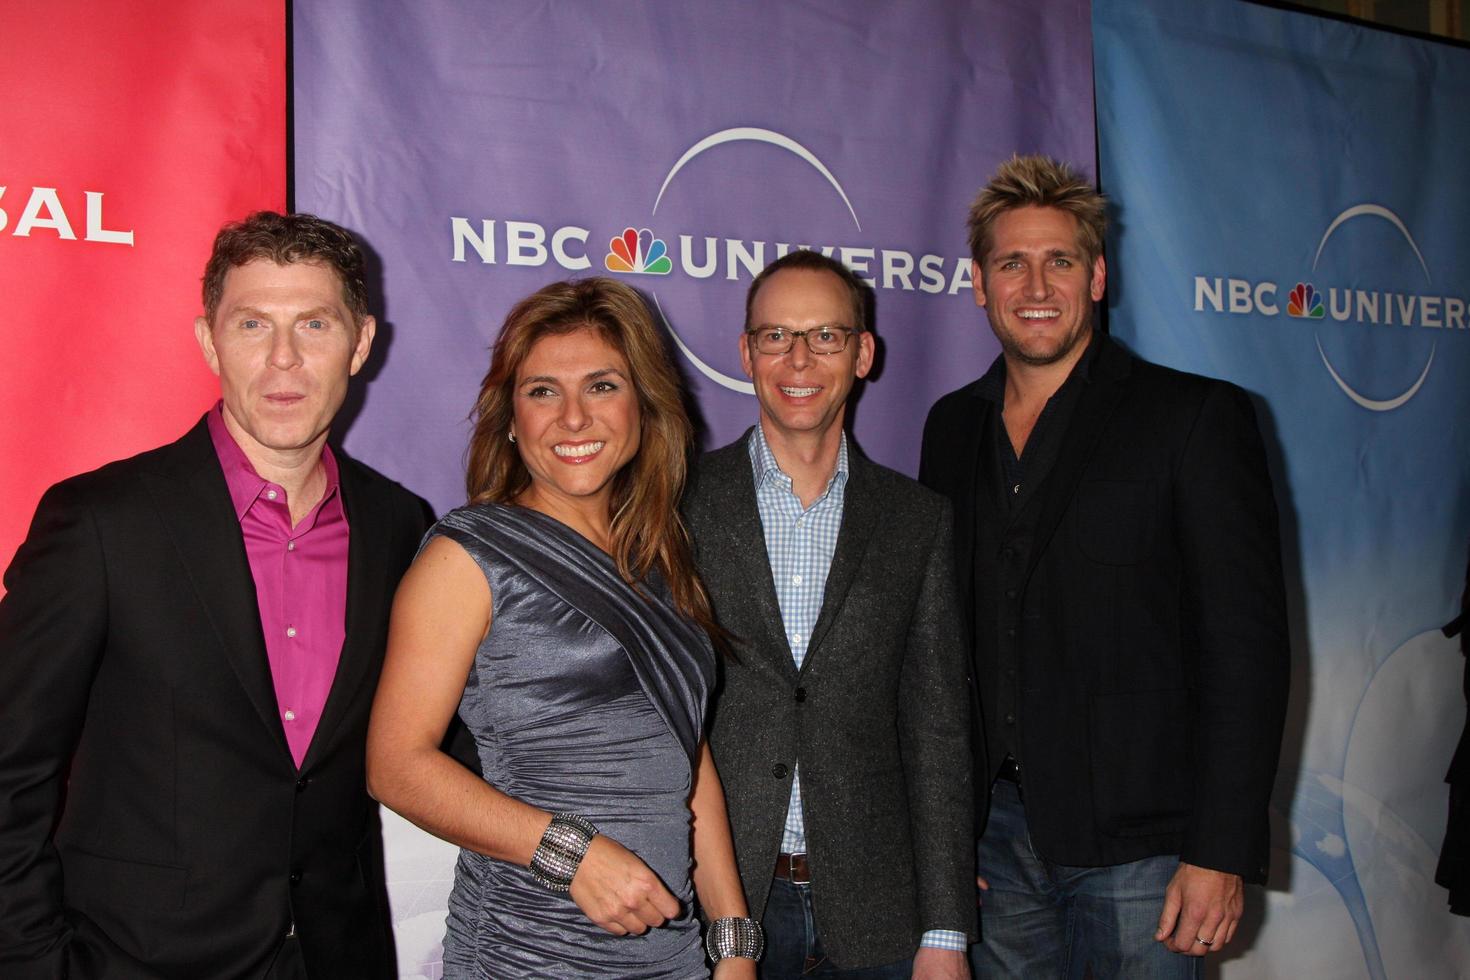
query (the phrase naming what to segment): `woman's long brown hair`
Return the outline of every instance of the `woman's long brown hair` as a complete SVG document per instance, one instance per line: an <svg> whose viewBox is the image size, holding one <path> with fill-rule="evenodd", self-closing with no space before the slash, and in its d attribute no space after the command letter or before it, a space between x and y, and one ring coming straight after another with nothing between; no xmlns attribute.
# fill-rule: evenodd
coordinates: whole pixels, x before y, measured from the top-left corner
<svg viewBox="0 0 1470 980"><path fill-rule="evenodd" d="M722 635L713 618L709 598L694 568L688 532L678 511L694 437L684 406L680 380L648 309L634 290L607 277L551 283L517 303L505 320L472 413L473 428L466 467L466 489L470 503L511 503L529 487L532 478L509 438L517 375L535 344L544 337L594 329L627 360L640 411L641 443L636 456L613 477L611 499L611 552L621 577L636 588L656 567L667 583L678 609L716 638Z"/></svg>

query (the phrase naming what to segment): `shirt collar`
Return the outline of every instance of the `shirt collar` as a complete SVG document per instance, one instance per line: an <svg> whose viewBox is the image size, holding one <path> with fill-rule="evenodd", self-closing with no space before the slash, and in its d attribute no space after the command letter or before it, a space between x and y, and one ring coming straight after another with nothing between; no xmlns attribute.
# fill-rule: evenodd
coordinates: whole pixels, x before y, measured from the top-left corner
<svg viewBox="0 0 1470 980"><path fill-rule="evenodd" d="M242 520L259 497L273 486L256 472L253 466L228 429L223 419L221 399L207 415L207 426L225 478L232 505L238 520ZM330 447L324 444L322 458L327 484L322 500L328 500L339 488L339 468Z"/></svg>
<svg viewBox="0 0 1470 980"><path fill-rule="evenodd" d="M1002 354L997 356L989 368L979 380L975 390L981 398L1003 405L1006 376L1005 359ZM1093 365L1102 346L1102 338L1095 326L1091 332L1088 344L1079 360L1070 373L1064 384L1070 383L1074 378L1084 382L1090 381Z"/></svg>
<svg viewBox="0 0 1470 980"><path fill-rule="evenodd" d="M748 444L755 485L758 489L770 481L775 481L789 490L793 481L780 467L764 435L762 427L758 421ZM848 446L845 431L841 434L836 468L818 500L824 498L835 488L844 488L849 475Z"/></svg>

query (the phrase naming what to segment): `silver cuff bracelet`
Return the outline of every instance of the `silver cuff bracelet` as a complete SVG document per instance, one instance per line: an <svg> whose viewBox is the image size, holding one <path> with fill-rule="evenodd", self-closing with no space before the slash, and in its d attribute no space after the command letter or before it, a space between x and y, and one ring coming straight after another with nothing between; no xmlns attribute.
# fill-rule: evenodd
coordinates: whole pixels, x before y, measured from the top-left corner
<svg viewBox="0 0 1470 980"><path fill-rule="evenodd" d="M572 881L593 837L598 833L597 828L586 819L574 813L563 812L554 814L533 855L529 867L533 879L547 889L557 892L568 892Z"/></svg>
<svg viewBox="0 0 1470 980"><path fill-rule="evenodd" d="M761 925L751 917L725 917L714 921L710 926L706 938L705 947L712 964L728 957L739 957L758 960L764 949L764 935Z"/></svg>

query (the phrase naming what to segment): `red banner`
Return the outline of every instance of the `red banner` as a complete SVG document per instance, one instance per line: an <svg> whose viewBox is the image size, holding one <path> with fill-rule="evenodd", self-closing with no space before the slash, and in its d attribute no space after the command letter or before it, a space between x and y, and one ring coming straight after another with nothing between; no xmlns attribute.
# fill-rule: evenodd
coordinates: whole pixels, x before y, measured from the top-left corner
<svg viewBox="0 0 1470 980"><path fill-rule="evenodd" d="M283 208L286 202L286 43L284 3L225 0L63 0L10 6L5 15L6 54L0 64L0 267L0 488L0 568L9 563L43 489L61 478L176 438L211 403L218 389L193 340L192 321L201 312L200 279L213 237L221 223L260 208Z"/></svg>

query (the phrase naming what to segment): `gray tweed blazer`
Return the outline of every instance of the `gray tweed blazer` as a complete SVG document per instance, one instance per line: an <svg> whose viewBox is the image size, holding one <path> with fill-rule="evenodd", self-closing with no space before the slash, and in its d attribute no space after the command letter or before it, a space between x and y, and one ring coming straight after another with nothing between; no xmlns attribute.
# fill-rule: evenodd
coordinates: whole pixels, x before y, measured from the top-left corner
<svg viewBox="0 0 1470 980"><path fill-rule="evenodd" d="M733 653L723 660L708 738L725 788L741 877L752 915L760 917L768 896L796 763L800 761L806 833L817 927L829 957L843 967L873 966L910 957L926 929L948 929L976 935L971 739L972 694L952 571L951 518L947 501L908 478L865 459L850 442L844 516L820 614L799 672L785 637L754 493L746 436L700 459L685 506L700 569L720 624L734 636Z"/></svg>

